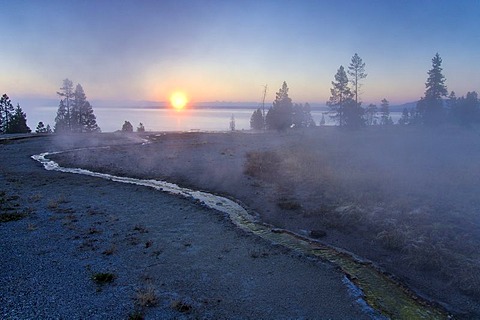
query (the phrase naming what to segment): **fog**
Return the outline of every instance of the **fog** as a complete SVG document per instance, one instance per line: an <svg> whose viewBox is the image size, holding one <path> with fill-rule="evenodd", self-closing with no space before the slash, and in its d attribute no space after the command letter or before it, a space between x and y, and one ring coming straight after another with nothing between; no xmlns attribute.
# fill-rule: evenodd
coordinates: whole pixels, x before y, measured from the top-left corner
<svg viewBox="0 0 480 320"><path fill-rule="evenodd" d="M56 160L68 166L75 166L123 176L164 180L195 189L206 190L238 199L267 223L303 234L323 235L320 241L345 249L372 261L397 277L409 286L436 300L445 302L467 313L480 314L478 299L480 295L480 219L478 212L480 205L480 142L478 130L449 126L434 128L406 127L378 127L350 130L334 127L324 127L301 131L254 133L192 133L162 134L146 133L143 137L136 134L103 134L101 140L88 142L98 144L119 144L108 148L83 150L58 156ZM61 137L71 148L80 145ZM133 143L125 146L120 145L125 138ZM142 139L148 139L150 143L141 145Z"/></svg>

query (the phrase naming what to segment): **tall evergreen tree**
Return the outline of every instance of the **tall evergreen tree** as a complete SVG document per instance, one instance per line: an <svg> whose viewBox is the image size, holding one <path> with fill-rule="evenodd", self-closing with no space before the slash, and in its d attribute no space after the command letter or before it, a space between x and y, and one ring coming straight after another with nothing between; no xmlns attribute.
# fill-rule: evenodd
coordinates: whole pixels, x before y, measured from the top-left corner
<svg viewBox="0 0 480 320"><path fill-rule="evenodd" d="M54 132L57 133L62 133L69 132L70 130L68 124L67 108L65 106L64 100L61 100L59 106L55 120Z"/></svg>
<svg viewBox="0 0 480 320"><path fill-rule="evenodd" d="M7 133L9 125L11 121L14 111L14 109L11 101L7 94L3 94L0 98L0 133Z"/></svg>
<svg viewBox="0 0 480 320"><path fill-rule="evenodd" d="M273 130L284 130L290 127L292 123L292 108L293 106L291 98L289 98L288 93L288 87L286 82L284 80L282 86L276 94L276 98L273 103L266 116L266 124L268 129Z"/></svg>
<svg viewBox="0 0 480 320"><path fill-rule="evenodd" d="M101 130L96 121L96 117L94 113L93 109L89 102L87 101L82 111L83 119L83 126L84 132L91 133L97 132L101 132Z"/></svg>
<svg viewBox="0 0 480 320"><path fill-rule="evenodd" d="M86 106L87 101L85 93L82 86L78 83L74 90L73 98L71 102L71 109L70 120L71 128L72 132L84 132L85 119L84 118L84 110Z"/></svg>
<svg viewBox="0 0 480 320"><path fill-rule="evenodd" d="M62 120L65 120L66 130L62 130L65 131L72 131L72 126L71 122L72 118L72 101L74 97L73 82L67 78L63 80L63 85L57 93L61 98L63 102L63 106L62 107L66 110L62 113L65 113L65 117L62 118ZM57 124L54 126L57 127ZM58 116L58 111L57 114Z"/></svg>
<svg viewBox="0 0 480 320"><path fill-rule="evenodd" d="M17 105L9 123L8 124L6 133L30 133L31 131L27 124L26 115L23 111L19 104L17 104Z"/></svg>
<svg viewBox="0 0 480 320"><path fill-rule="evenodd" d="M96 118L94 114L93 109L89 102L87 100L83 87L79 84L77 84L74 94L74 98L72 102L72 115L71 119L72 125L72 130L75 132L99 132L100 130L96 122Z"/></svg>
<svg viewBox="0 0 480 320"><path fill-rule="evenodd" d="M250 128L254 130L263 130L265 125L265 122L262 111L260 108L253 112L253 113L250 119Z"/></svg>
<svg viewBox="0 0 480 320"><path fill-rule="evenodd" d="M381 102L380 113L380 124L383 125L392 125L393 123L393 121L390 115L389 107L389 103L387 99L383 98Z"/></svg>
<svg viewBox="0 0 480 320"><path fill-rule="evenodd" d="M428 77L425 85L426 87L425 94L417 104L417 108L421 121L426 124L431 125L439 124L444 121L445 115L442 98L447 96L448 92L445 83L445 78L442 72L442 60L439 54L437 53L432 59L432 68L428 72Z"/></svg>
<svg viewBox="0 0 480 320"><path fill-rule="evenodd" d="M315 123L311 114L311 108L308 102L305 105L301 104L294 104L292 110L292 124L294 128L303 128L314 127Z"/></svg>
<svg viewBox="0 0 480 320"><path fill-rule="evenodd" d="M330 117L334 120L341 126L345 126L347 118L347 105L351 104L353 96L353 94L348 86L349 81L346 73L343 66L340 66L336 73L334 77L335 81L332 81L331 96L326 104L328 105L333 113Z"/></svg>
<svg viewBox="0 0 480 320"><path fill-rule="evenodd" d="M73 82L66 78L63 82L63 86L57 94L62 97L55 120L55 132L79 132L77 133L86 132L99 132L101 131L97 124L93 109L89 102L88 102L83 88L79 83L73 91Z"/></svg>
<svg viewBox="0 0 480 320"><path fill-rule="evenodd" d="M358 97L359 95L359 91L362 84L360 82L361 80L366 78L368 76L365 72L365 64L361 58L359 57L357 53L355 53L351 60L347 73L351 76L351 78L350 82L352 83L353 87L353 93L355 97L355 101L358 106L359 102Z"/></svg>

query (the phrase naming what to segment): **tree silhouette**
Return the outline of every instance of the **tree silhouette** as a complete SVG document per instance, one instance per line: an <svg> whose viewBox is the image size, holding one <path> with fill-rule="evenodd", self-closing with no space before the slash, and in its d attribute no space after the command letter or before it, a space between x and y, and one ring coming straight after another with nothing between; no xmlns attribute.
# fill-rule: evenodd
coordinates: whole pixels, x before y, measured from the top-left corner
<svg viewBox="0 0 480 320"><path fill-rule="evenodd" d="M133 132L133 128L132 124L128 121L125 121L122 127L122 131L125 132Z"/></svg>
<svg viewBox="0 0 480 320"><path fill-rule="evenodd" d="M266 124L268 129L273 130L285 130L291 126L292 122L292 101L288 95L288 87L286 82L284 80L282 86L276 94L276 98L273 103L266 116Z"/></svg>
<svg viewBox="0 0 480 320"><path fill-rule="evenodd" d="M341 126L346 126L348 122L347 118L354 114L347 109L353 109L353 104L357 104L352 100L353 94L348 86L349 81L346 73L343 66L340 66L336 73L334 77L335 81L332 81L331 96L326 104L328 105L333 113L330 117L334 120Z"/></svg>
<svg viewBox="0 0 480 320"><path fill-rule="evenodd" d="M381 116L380 117L380 124L383 125L392 125L393 123L393 121L390 115L389 107L389 103L387 99L383 98L381 102L380 111Z"/></svg>
<svg viewBox="0 0 480 320"><path fill-rule="evenodd" d="M137 128L137 132L145 132L145 128L143 124L144 123L139 123L139 126Z"/></svg>
<svg viewBox="0 0 480 320"><path fill-rule="evenodd" d="M0 98L0 133L7 133L10 122L13 115L14 109L11 101L7 94L3 94Z"/></svg>
<svg viewBox="0 0 480 320"><path fill-rule="evenodd" d="M444 121L445 117L442 98L447 96L448 92L445 83L445 78L442 73L442 60L439 54L437 52L432 59L432 68L428 72L428 77L425 84L426 88L425 92L425 96L421 98L416 107L422 122L428 125L433 125L438 124Z"/></svg>
<svg viewBox="0 0 480 320"><path fill-rule="evenodd" d="M472 92L468 92L465 97L455 98L450 95L449 99L449 103L451 107L451 114L454 121L461 125L465 126L469 126L480 121L480 102L478 98L478 94L474 91ZM452 103L452 99L456 99L454 103Z"/></svg>
<svg viewBox="0 0 480 320"><path fill-rule="evenodd" d="M352 77L350 81L352 83L353 87L353 93L355 97L355 101L358 106L358 102L359 90L361 86L361 85L360 81L368 76L365 72L365 64L362 60L358 55L359 54L355 53L351 60L347 73Z"/></svg>
<svg viewBox="0 0 480 320"><path fill-rule="evenodd" d="M55 123L54 130L55 133L64 133L70 131L68 124L67 107L66 109L64 100L61 100L57 112L55 119Z"/></svg>
<svg viewBox="0 0 480 320"><path fill-rule="evenodd" d="M64 109L61 113L65 115L60 118L60 121L65 121L59 127L63 128L57 132L72 131L71 120L72 117L71 112L71 102L74 97L73 82L67 78L63 80L63 84L59 91L57 91L57 96L58 94L63 102L63 105L61 104L57 113L57 117L60 111L60 107Z"/></svg>
<svg viewBox="0 0 480 320"><path fill-rule="evenodd" d="M251 129L256 130L263 130L265 125L265 122L262 111L260 108L253 112L253 113L250 119L250 125Z"/></svg>
<svg viewBox="0 0 480 320"><path fill-rule="evenodd" d="M293 128L303 128L314 127L315 123L311 114L311 108L308 102L304 105L300 104L295 104L293 105L292 114L292 122Z"/></svg>
<svg viewBox="0 0 480 320"><path fill-rule="evenodd" d="M76 132L80 133L85 132L89 133L92 132L99 132L101 131L97 124L93 109L89 102L88 102L82 86L78 83L73 92L73 82L66 78L63 82L63 86L57 94L62 97L55 120L55 132L61 133L64 132Z"/></svg>
<svg viewBox="0 0 480 320"><path fill-rule="evenodd" d="M17 105L9 123L8 124L7 128L6 133L30 133L31 131L27 124L26 115L23 111L19 104L17 104Z"/></svg>

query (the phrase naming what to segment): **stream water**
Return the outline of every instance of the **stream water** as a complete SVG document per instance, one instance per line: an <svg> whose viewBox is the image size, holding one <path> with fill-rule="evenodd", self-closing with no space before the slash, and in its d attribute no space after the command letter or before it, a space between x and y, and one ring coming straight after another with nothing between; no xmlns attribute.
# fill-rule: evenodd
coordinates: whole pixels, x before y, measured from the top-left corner
<svg viewBox="0 0 480 320"><path fill-rule="evenodd" d="M48 156L55 153L44 153L32 156L33 159L42 163L45 169L69 173L79 174L106 179L117 182L126 183L153 188L157 190L195 199L210 208L225 213L238 228L254 234L273 243L289 248L306 255L326 260L335 265L343 271L345 275L344 281L352 293L357 297L358 301L372 318L381 319L385 317L396 319L451 319L450 315L440 307L421 298L413 292L374 266L371 262L365 261L348 253L286 230L274 228L261 222L238 203L225 197L181 187L175 184L163 181L131 178L110 175L77 168L66 168L49 159Z"/></svg>

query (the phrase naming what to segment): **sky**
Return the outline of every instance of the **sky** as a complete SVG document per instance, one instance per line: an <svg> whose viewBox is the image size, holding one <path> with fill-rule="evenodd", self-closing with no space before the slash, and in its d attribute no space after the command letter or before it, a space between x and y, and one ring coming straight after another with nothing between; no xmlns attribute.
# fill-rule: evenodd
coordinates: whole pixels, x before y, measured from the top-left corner
<svg viewBox="0 0 480 320"><path fill-rule="evenodd" d="M268 85L267 102L272 102L283 81L287 82L293 102L325 103L330 95L331 82L340 65L347 66L355 52L365 61L367 77L363 82L360 99L364 102L380 104L380 99L387 98L393 105L418 100L424 93L427 74L436 51L443 59L442 65L448 89L460 96L480 88L480 1L410 0L347 1L219 0L130 1L126 0L42 1L0 0L0 91L8 94L14 103L29 98L57 98L56 93L66 78L82 85L89 100L140 101L167 101L172 92L180 90L186 93L191 103L213 101L252 102L261 101L264 85Z"/></svg>

